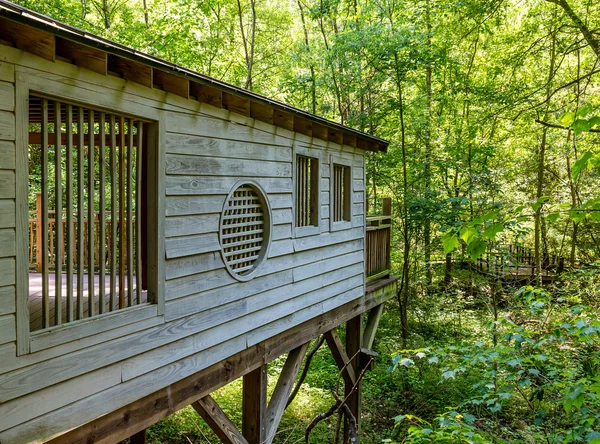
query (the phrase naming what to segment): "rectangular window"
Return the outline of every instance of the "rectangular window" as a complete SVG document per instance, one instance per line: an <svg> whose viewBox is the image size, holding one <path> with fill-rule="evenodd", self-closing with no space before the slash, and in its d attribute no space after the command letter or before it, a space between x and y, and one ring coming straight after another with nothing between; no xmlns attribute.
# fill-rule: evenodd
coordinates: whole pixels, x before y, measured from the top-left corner
<svg viewBox="0 0 600 444"><path fill-rule="evenodd" d="M351 221L351 170L350 166L337 164L334 164L332 170L333 177L332 178L333 206L331 210L333 222Z"/></svg>
<svg viewBox="0 0 600 444"><path fill-rule="evenodd" d="M319 159L300 155L296 155L296 227L319 226Z"/></svg>
<svg viewBox="0 0 600 444"><path fill-rule="evenodd" d="M147 251L147 182L148 157L147 152L148 122L137 118L89 108L35 95L29 95L29 270L29 311L30 331L37 331L148 302L146 261Z"/></svg>

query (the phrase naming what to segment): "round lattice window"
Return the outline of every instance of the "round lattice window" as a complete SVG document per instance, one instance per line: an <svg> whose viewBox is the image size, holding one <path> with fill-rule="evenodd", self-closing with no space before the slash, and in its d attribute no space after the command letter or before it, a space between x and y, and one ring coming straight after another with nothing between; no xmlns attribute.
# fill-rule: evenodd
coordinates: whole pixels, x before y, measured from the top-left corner
<svg viewBox="0 0 600 444"><path fill-rule="evenodd" d="M256 182L242 182L236 184L226 199L221 217L220 238L222 258L230 274L235 278L241 281L245 281L254 277L257 273L261 264L266 257L270 241L271 224L270 207L264 192Z"/></svg>

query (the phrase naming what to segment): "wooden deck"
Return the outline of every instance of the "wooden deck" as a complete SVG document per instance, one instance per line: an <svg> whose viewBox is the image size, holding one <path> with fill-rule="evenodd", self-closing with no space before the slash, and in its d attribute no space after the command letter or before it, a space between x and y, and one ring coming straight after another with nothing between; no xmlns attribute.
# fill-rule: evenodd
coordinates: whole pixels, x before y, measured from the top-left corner
<svg viewBox="0 0 600 444"><path fill-rule="evenodd" d="M29 273L29 295L30 331L36 331L42 329L42 274L38 273ZM88 274L83 277L83 306L84 318L88 317L89 309ZM49 281L50 312L53 313L55 304L55 275L50 273ZM100 304L99 283L99 275L95 275L94 293L95 313L99 313ZM62 281L62 318L66 320L66 291L66 275L63 274ZM109 312L110 296L110 275L105 276L105 312ZM76 303L77 278L74 274L73 281L74 296L73 299L74 307ZM142 291L142 303L147 302L147 291ZM54 326L54 317L51 315L51 326ZM135 278L134 276L133 287L135 293ZM115 297L115 306L118 306L118 301ZM118 295L118 281L116 285ZM127 284L125 292L127 298ZM127 277L125 281L127 283Z"/></svg>

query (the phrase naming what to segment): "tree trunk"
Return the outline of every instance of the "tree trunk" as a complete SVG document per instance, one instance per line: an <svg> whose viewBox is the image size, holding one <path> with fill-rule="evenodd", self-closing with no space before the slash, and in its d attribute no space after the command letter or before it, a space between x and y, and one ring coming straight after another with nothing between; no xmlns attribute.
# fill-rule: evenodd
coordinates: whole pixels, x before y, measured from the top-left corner
<svg viewBox="0 0 600 444"><path fill-rule="evenodd" d="M555 4L561 7L569 17L574 24L580 31L584 37L586 41L590 47L594 52L599 59L600 57L600 40L596 39L593 32L586 25L581 19L573 10L570 6L567 0L545 0L551 3Z"/></svg>
<svg viewBox="0 0 600 444"><path fill-rule="evenodd" d="M430 0L427 0L426 9L427 43L429 55L426 67L426 72L427 122L425 134L425 148L424 171L425 193L428 196L431 179L431 167L430 163L431 157L431 138L432 116L432 67L430 62L432 49L431 34L432 30L430 8ZM427 211L425 216L424 225L424 256L425 262L426 282L429 287L432 283L431 256L431 220Z"/></svg>

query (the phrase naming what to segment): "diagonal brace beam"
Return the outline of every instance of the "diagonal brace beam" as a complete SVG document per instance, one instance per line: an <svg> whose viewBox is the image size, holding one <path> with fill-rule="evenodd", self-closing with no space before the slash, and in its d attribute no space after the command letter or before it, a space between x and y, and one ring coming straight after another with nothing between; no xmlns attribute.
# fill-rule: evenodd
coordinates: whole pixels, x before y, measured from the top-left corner
<svg viewBox="0 0 600 444"><path fill-rule="evenodd" d="M210 427L224 444L248 444L248 442L238 430L235 426L212 397L208 395L193 403L192 406Z"/></svg>
<svg viewBox="0 0 600 444"><path fill-rule="evenodd" d="M289 397L294 385L294 382L298 374L303 360L309 345L309 341L289 352L287 359L281 372L274 391L268 405L266 415L266 437L265 444L271 444L275 436Z"/></svg>
<svg viewBox="0 0 600 444"><path fill-rule="evenodd" d="M341 340L339 336L335 330L330 330L324 334L328 345L337 364L342 373L347 386L352 387L356 384L356 372L350 363L350 359L347 355Z"/></svg>
<svg viewBox="0 0 600 444"><path fill-rule="evenodd" d="M363 337L362 343L364 348L368 349L372 349L373 344L378 327L383 311L383 304L380 304L369 311L368 317Z"/></svg>

